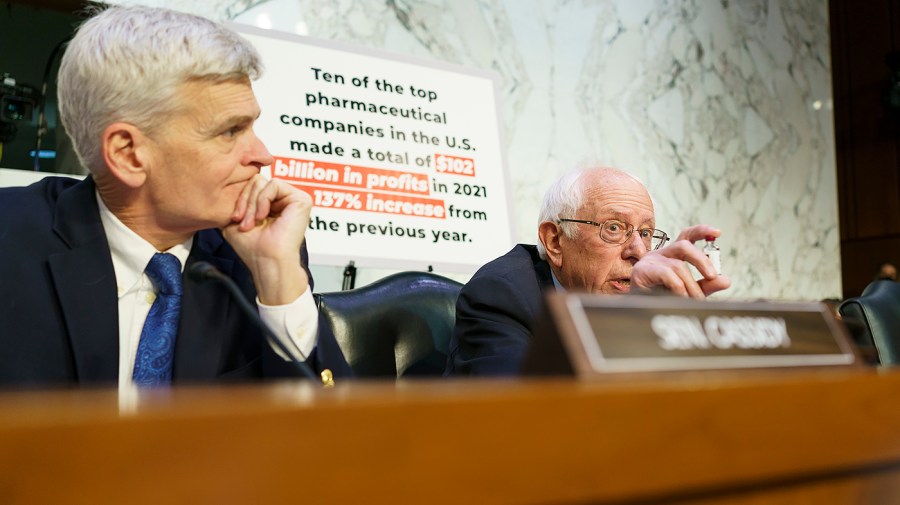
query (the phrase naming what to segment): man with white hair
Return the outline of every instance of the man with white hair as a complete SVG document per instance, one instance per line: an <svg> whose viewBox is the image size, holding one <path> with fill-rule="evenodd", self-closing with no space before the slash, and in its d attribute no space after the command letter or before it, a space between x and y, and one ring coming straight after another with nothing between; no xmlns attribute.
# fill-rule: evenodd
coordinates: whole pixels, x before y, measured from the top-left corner
<svg viewBox="0 0 900 505"><path fill-rule="evenodd" d="M337 375L350 370L326 324L320 324L312 296L304 239L311 207L310 196L283 182L263 178L259 171L273 159L252 128L261 113L250 84L263 70L254 47L232 31L203 18L159 8L111 6L81 25L61 61L58 80L60 114L82 164L91 172L84 181L50 177L28 187L0 190L0 346L0 384L52 385L78 383L118 383L119 387L246 379L295 374L288 360L304 360L314 368L331 367ZM215 266L238 284L285 346L288 356L274 347L220 286L193 282L183 273L201 260Z"/></svg>
<svg viewBox="0 0 900 505"><path fill-rule="evenodd" d="M519 244L506 254L482 267L462 289L456 306L456 324L450 345L446 374L469 375L513 375L519 372L532 336L534 324L543 307L544 291L554 289L602 294L623 294L659 287L677 295L701 298L730 286L729 277L717 275L710 261L692 243L709 236L719 237L721 231L705 224L685 229L670 246L662 247L669 239L666 233L656 229L653 203L644 185L629 174L613 168L593 168L568 173L557 180L545 194L539 218L537 246ZM704 277L697 282L693 277L686 263L693 264Z"/></svg>

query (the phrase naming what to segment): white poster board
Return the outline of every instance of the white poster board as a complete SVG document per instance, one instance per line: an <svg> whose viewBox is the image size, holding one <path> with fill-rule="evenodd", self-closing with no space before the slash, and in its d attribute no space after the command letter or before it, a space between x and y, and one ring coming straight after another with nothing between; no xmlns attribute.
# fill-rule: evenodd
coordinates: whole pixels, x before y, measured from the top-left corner
<svg viewBox="0 0 900 505"><path fill-rule="evenodd" d="M263 112L254 129L276 159L268 170L271 176L288 181L312 195L314 205L307 237L312 264L342 265L354 260L357 265L405 270L434 268L467 273L508 251L513 244L508 184L499 125L494 73L432 62L236 24L231 26L243 34L261 53L266 70L253 87Z"/></svg>

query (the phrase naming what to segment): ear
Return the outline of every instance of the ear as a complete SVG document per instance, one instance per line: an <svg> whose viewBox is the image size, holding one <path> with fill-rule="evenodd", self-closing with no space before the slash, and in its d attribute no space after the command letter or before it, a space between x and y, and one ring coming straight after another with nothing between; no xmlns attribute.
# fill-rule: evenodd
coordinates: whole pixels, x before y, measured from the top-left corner
<svg viewBox="0 0 900 505"><path fill-rule="evenodd" d="M539 224L538 236L546 251L547 257L547 261L552 265L558 269L562 267L562 257L561 242L562 230L557 223L546 221Z"/></svg>
<svg viewBox="0 0 900 505"><path fill-rule="evenodd" d="M101 144L102 152L105 163L113 177L125 185L133 189L139 188L146 180L149 170L150 154L149 150L150 139L143 134L137 127L129 123L117 122L106 127L102 133Z"/></svg>

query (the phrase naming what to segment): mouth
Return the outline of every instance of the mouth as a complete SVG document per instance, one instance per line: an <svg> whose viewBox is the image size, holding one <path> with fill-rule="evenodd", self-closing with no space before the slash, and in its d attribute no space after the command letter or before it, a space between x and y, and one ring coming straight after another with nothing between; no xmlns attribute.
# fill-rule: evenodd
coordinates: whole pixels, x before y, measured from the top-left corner
<svg viewBox="0 0 900 505"><path fill-rule="evenodd" d="M631 282L631 278L621 278L609 281L610 285L618 292L623 293L630 293Z"/></svg>
<svg viewBox="0 0 900 505"><path fill-rule="evenodd" d="M248 170L247 169L243 170L237 171L232 175L235 177L229 184L246 184L252 181L256 176L260 174L260 170L257 168L252 168Z"/></svg>
<svg viewBox="0 0 900 505"><path fill-rule="evenodd" d="M235 180L231 180L225 181L223 188L224 187L230 188L232 187L245 185L247 183L247 179L233 179Z"/></svg>

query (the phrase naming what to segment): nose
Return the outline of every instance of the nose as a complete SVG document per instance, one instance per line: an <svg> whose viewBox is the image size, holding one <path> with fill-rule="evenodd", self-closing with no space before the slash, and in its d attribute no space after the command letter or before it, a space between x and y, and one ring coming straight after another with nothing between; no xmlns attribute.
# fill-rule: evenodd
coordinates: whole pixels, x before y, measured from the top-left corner
<svg viewBox="0 0 900 505"><path fill-rule="evenodd" d="M647 247L644 242L640 237L640 234L635 230L628 238L623 249L623 259L629 260L633 259L636 261L641 259L648 251Z"/></svg>
<svg viewBox="0 0 900 505"><path fill-rule="evenodd" d="M245 165L251 165L256 166L259 170L263 167L271 165L274 161L273 157L261 140L254 132L251 132L252 138L247 154Z"/></svg>

